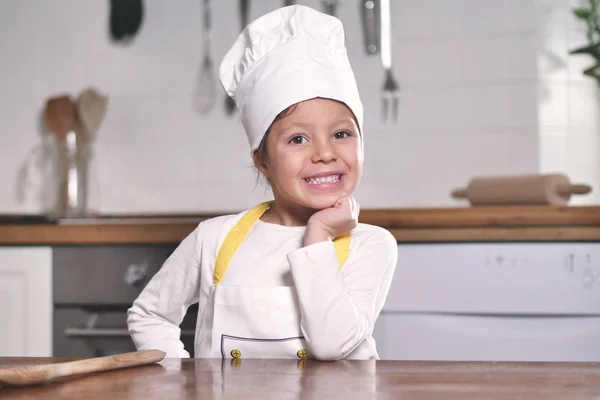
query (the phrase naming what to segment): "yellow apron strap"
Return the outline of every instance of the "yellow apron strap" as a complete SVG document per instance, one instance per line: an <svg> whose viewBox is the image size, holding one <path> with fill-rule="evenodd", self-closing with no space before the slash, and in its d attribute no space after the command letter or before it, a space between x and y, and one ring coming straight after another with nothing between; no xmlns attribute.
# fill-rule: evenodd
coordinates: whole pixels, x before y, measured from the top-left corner
<svg viewBox="0 0 600 400"><path fill-rule="evenodd" d="M250 230L253 226L270 206L272 202L268 201L257 205L246 213L227 234L217 256L214 271L213 284L219 284L222 280L232 257ZM334 242L337 258L341 269L348 257L350 242L350 234L346 234L335 239Z"/></svg>
<svg viewBox="0 0 600 400"><path fill-rule="evenodd" d="M345 234L334 239L334 244L337 257L339 265L341 270L348 257L349 253L350 241L350 233Z"/></svg>

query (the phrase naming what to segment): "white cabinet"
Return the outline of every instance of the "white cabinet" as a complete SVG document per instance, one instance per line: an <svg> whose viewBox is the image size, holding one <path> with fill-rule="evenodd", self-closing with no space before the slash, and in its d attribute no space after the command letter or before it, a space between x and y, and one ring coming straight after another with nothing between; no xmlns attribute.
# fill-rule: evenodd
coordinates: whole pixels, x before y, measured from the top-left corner
<svg viewBox="0 0 600 400"><path fill-rule="evenodd" d="M52 247L32 247L20 246L18 247L0 247L0 356L30 356L35 357L52 356Z"/></svg>

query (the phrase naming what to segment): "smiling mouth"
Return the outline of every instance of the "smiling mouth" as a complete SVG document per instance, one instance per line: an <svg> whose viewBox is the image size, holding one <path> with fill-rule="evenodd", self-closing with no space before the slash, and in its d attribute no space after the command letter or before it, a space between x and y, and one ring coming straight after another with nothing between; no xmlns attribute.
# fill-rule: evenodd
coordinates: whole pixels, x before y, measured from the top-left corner
<svg viewBox="0 0 600 400"><path fill-rule="evenodd" d="M320 177L316 177L306 178L304 179L307 183L312 184L319 184L334 183L338 182L341 178L341 174L336 174L338 175L333 175Z"/></svg>

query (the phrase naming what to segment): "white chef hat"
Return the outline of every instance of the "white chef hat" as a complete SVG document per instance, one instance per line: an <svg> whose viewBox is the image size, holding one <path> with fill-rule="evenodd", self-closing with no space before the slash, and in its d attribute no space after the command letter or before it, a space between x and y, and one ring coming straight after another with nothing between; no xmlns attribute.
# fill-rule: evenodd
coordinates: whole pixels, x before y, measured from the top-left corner
<svg viewBox="0 0 600 400"><path fill-rule="evenodd" d="M281 8L260 17L246 27L223 59L219 73L221 83L227 94L234 99L240 114L252 151L257 149L265 133L278 114L293 104L316 97L328 98L345 103L354 114L362 133L363 109L354 75L347 56L343 26L339 19L302 5L295 5Z"/></svg>

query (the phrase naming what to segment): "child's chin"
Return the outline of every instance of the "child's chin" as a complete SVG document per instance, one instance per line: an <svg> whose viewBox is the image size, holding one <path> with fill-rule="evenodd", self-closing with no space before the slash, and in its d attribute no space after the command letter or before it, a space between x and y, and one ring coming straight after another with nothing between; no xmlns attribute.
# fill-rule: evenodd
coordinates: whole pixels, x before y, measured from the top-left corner
<svg viewBox="0 0 600 400"><path fill-rule="evenodd" d="M332 196L330 197L325 197L317 199L311 200L310 203L309 207L316 210L320 210L330 208L334 206L340 197L336 196Z"/></svg>

